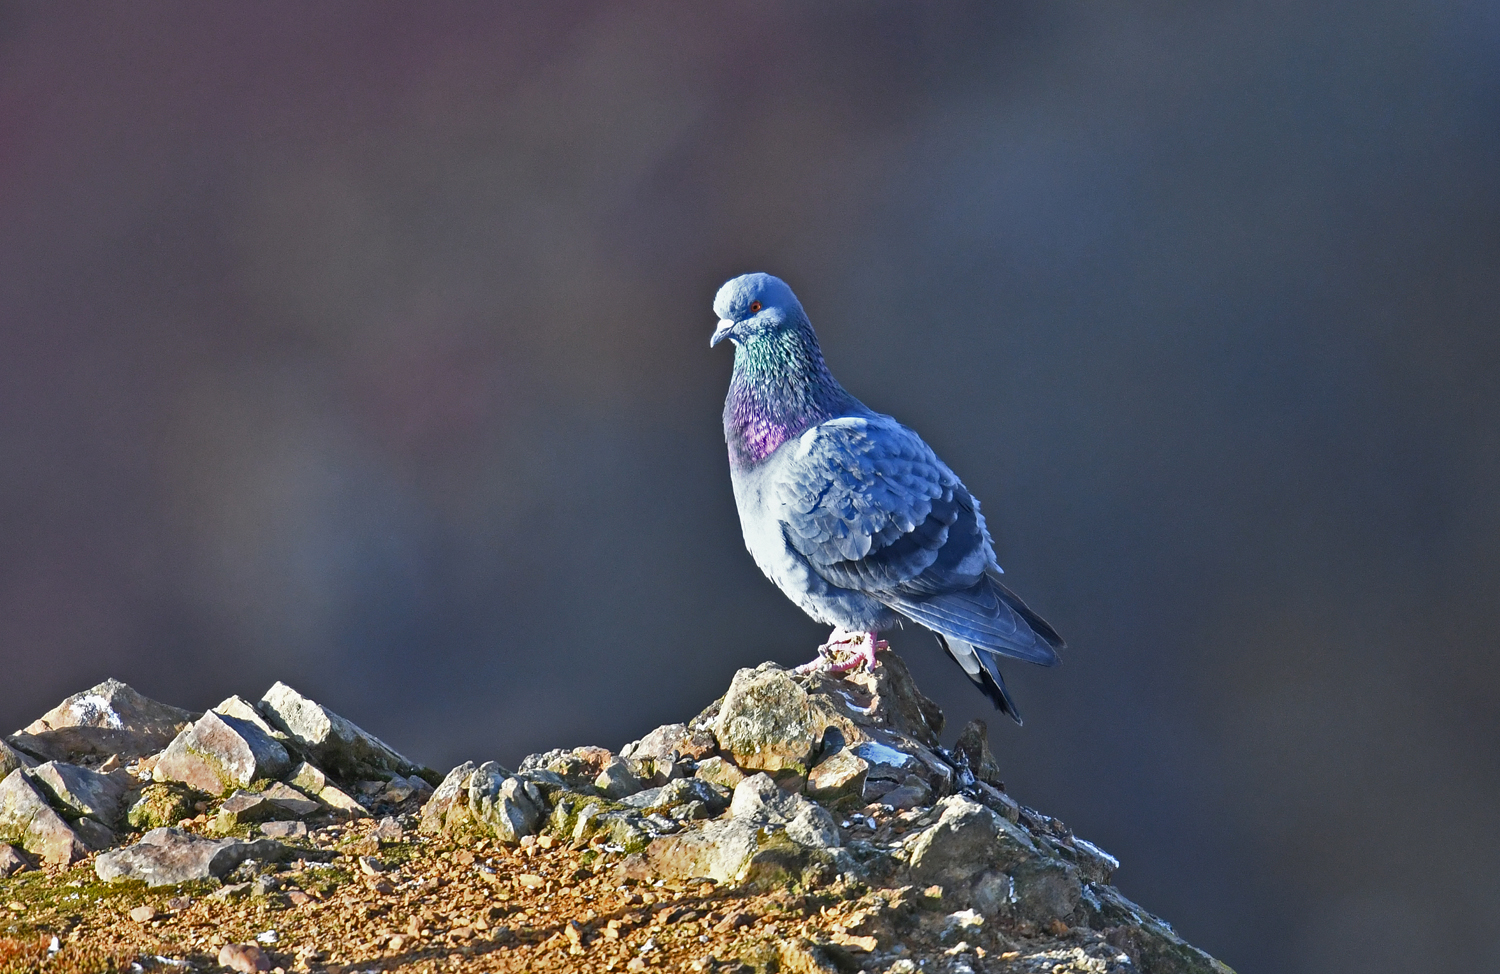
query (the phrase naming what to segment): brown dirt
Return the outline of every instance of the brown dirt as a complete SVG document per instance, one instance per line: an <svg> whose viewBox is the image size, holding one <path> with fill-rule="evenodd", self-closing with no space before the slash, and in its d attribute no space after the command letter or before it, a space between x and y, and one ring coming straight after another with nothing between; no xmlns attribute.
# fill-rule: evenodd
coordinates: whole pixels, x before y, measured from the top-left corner
<svg viewBox="0 0 1500 974"><path fill-rule="evenodd" d="M935 958L962 948L978 970L1001 970L1027 941L1068 931L992 927L963 934L966 944L947 946L937 938L944 913L941 890L874 890L842 885L811 891L782 890L766 893L718 888L711 883L660 884L620 882L614 858L558 845L509 848L485 841L470 844L408 832L402 842L381 844L369 835L376 825L367 820L315 831L306 842L307 858L265 872L280 888L263 895L214 896L217 882L150 890L138 883L104 885L95 878L91 859L62 870L25 873L0 881L0 961L0 974L16 969L71 974L130 969L131 960L150 970L188 970L156 959L187 960L195 971L216 970L218 950L224 943L249 942L274 931L274 942L260 941L281 971L588 972L638 970L746 972L778 965L781 971L861 971L872 948L887 951L899 941L913 958ZM899 814L882 823L884 838L904 830ZM53 936L61 947L49 961L36 963ZM156 916L138 922L129 911L150 906Z"/></svg>

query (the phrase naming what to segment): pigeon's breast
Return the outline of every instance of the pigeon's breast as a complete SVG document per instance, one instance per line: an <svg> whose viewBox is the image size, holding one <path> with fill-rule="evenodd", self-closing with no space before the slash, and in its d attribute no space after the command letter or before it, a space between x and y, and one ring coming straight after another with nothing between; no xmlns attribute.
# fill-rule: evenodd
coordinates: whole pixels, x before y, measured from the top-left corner
<svg viewBox="0 0 1500 974"><path fill-rule="evenodd" d="M817 621L851 630L888 629L896 616L889 608L868 596L833 585L814 571L808 561L790 545L784 533L776 487L782 468L794 454L798 443L794 440L786 443L762 464L745 470L732 470L731 477L746 546L759 568L791 600Z"/></svg>

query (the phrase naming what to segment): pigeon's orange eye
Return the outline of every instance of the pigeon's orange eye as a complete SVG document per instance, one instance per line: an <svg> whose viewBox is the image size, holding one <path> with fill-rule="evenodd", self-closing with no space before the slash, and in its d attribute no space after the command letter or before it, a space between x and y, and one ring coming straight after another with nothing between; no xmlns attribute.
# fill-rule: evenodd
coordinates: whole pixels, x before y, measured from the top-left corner
<svg viewBox="0 0 1500 974"><path fill-rule="evenodd" d="M762 306L760 301L752 301L748 308L751 313L756 313L760 311Z"/></svg>

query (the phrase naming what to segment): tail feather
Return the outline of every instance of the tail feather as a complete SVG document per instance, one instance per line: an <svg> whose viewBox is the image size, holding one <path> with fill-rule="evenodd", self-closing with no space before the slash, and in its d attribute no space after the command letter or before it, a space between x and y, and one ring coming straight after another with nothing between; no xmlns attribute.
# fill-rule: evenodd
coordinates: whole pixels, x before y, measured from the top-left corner
<svg viewBox="0 0 1500 974"><path fill-rule="evenodd" d="M898 594L882 599L893 609L944 636L970 644L976 648L1042 665L1053 666L1060 662L1055 650L1065 645L1054 629L1011 592L987 574L971 587L962 591L926 597L914 597Z"/></svg>
<svg viewBox="0 0 1500 974"><path fill-rule="evenodd" d="M1000 712L1011 717L1019 727L1023 723L1022 718L1009 694L995 660L995 654L986 652L970 643L934 632L944 649L960 666L968 677L992 702Z"/></svg>

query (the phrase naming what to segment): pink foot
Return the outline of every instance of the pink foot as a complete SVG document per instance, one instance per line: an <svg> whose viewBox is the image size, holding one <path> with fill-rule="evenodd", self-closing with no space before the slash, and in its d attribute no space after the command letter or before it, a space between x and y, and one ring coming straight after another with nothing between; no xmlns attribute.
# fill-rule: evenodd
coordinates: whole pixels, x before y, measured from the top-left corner
<svg viewBox="0 0 1500 974"><path fill-rule="evenodd" d="M821 671L840 673L856 669L862 662L872 673L876 665L876 651L888 648L888 642L879 639L877 631L852 632L837 627L830 636L828 642L818 647L818 658L796 668L795 672L804 674ZM849 653L849 659L841 661L835 659L835 654Z"/></svg>

